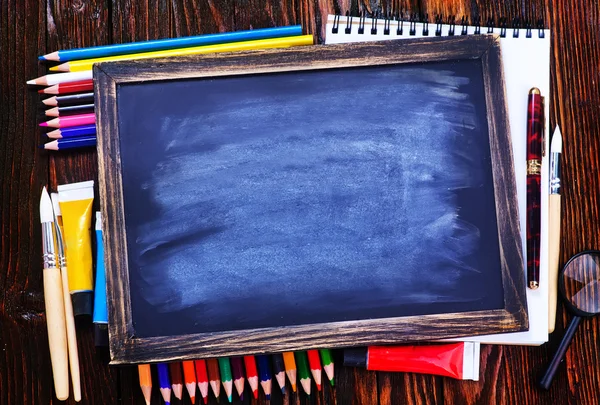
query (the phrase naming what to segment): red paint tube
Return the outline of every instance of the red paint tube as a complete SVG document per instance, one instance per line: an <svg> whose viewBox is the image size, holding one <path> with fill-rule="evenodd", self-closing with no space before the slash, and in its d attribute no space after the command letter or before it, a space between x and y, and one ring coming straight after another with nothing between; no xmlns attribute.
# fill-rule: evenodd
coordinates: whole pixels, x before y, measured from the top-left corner
<svg viewBox="0 0 600 405"><path fill-rule="evenodd" d="M344 366L365 367L369 370L377 371L410 372L445 376L461 380L471 380L478 381L479 374L480 346L479 342L463 342L439 345L401 346L373 346L366 348L344 350Z"/></svg>

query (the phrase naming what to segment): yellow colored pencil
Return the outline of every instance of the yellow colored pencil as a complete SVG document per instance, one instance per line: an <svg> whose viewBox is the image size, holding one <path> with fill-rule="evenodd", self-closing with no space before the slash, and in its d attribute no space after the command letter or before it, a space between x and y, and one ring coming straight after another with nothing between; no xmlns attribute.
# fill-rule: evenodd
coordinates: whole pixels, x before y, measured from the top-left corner
<svg viewBox="0 0 600 405"><path fill-rule="evenodd" d="M274 48L281 48L308 45L312 45L314 41L312 34L297 36L238 42L223 44L193 47L151 52L132 54L81 60L67 62L49 69L52 71L71 72L91 71L93 63L114 61L133 60L194 55L211 53L228 52Z"/></svg>

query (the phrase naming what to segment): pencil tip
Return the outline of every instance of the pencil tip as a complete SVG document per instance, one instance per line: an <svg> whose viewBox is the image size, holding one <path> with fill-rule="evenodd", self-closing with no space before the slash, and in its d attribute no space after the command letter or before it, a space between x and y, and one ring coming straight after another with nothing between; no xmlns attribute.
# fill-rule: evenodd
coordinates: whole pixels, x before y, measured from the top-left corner
<svg viewBox="0 0 600 405"><path fill-rule="evenodd" d="M41 55L43 56L38 56L38 60L43 61L47 60L46 59L45 56Z"/></svg>
<svg viewBox="0 0 600 405"><path fill-rule="evenodd" d="M40 123L39 126L43 127L47 127L48 126L47 122L42 122L44 123Z"/></svg>
<svg viewBox="0 0 600 405"><path fill-rule="evenodd" d="M285 395L286 393L285 386L281 387L282 394Z"/></svg>
<svg viewBox="0 0 600 405"><path fill-rule="evenodd" d="M228 400L231 404L232 400L232 395L228 395Z"/></svg>
<svg viewBox="0 0 600 405"><path fill-rule="evenodd" d="M271 396L270 394L266 394L265 396L266 400L270 400Z"/></svg>
<svg viewBox="0 0 600 405"><path fill-rule="evenodd" d="M244 394L243 392L242 392L239 397L241 399L239 400L243 402Z"/></svg>
<svg viewBox="0 0 600 405"><path fill-rule="evenodd" d="M34 85L36 84L36 80L34 79L30 80L29 79L26 83L30 85Z"/></svg>
<svg viewBox="0 0 600 405"><path fill-rule="evenodd" d="M203 401L205 405L209 404L208 403L208 397L203 397Z"/></svg>
<svg viewBox="0 0 600 405"><path fill-rule="evenodd" d="M334 385L334 381L332 378L330 381L331 386L333 387Z"/></svg>
<svg viewBox="0 0 600 405"><path fill-rule="evenodd" d="M316 384L317 386L318 391L321 391L321 384Z"/></svg>

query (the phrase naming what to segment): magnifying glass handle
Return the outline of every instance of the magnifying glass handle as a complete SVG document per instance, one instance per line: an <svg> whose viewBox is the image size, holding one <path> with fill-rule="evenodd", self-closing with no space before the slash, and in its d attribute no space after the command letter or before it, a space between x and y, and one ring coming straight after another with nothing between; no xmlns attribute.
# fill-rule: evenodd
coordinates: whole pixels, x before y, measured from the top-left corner
<svg viewBox="0 0 600 405"><path fill-rule="evenodd" d="M546 390L548 390L559 366L564 357L569 346L580 323L582 318L578 316L574 316L571 321L555 354L550 364L549 365L545 374L540 381L540 387Z"/></svg>

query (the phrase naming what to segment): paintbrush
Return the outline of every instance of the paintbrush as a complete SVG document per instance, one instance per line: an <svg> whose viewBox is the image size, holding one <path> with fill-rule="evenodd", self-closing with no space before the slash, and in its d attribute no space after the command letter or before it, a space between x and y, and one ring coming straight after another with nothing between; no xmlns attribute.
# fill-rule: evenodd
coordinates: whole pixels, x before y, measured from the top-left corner
<svg viewBox="0 0 600 405"><path fill-rule="evenodd" d="M549 323L548 330L550 334L554 331L556 319L557 301L558 275L559 271L558 267L560 254L560 236L561 214L561 198L560 191L561 187L560 170L560 158L562 151L562 135L559 126L557 126L553 135L551 143L550 164L550 184L549 207L549 304L548 319Z"/></svg>
<svg viewBox="0 0 600 405"><path fill-rule="evenodd" d="M62 285L60 271L56 266L54 223L54 217L51 199L44 186L40 201L40 215L42 227L43 249L43 272L44 294L49 344L54 383L57 398L62 401L66 400L69 396L68 363L67 340Z"/></svg>

